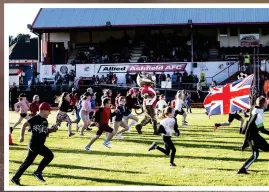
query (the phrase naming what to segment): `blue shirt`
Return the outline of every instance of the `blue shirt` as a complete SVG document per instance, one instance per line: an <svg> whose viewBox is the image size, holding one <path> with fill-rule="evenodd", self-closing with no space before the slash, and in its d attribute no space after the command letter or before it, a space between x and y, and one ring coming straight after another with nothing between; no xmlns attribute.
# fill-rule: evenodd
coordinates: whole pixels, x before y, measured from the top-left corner
<svg viewBox="0 0 269 192"><path fill-rule="evenodd" d="M90 103L91 101L91 108L94 109L95 109L96 103L95 99L91 99Z"/></svg>
<svg viewBox="0 0 269 192"><path fill-rule="evenodd" d="M172 76L172 81L173 83L177 82L177 77L174 73Z"/></svg>

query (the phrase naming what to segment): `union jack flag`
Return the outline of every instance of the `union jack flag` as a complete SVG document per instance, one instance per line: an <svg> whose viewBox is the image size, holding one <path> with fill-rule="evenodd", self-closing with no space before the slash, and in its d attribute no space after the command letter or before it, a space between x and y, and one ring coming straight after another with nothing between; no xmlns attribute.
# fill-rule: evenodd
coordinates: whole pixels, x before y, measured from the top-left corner
<svg viewBox="0 0 269 192"><path fill-rule="evenodd" d="M254 75L251 75L243 79L241 79L232 83L229 83L221 87L213 87L210 92L205 99L203 104L209 116L214 115L227 114L241 110L246 110L250 109L250 100L251 88Z"/></svg>

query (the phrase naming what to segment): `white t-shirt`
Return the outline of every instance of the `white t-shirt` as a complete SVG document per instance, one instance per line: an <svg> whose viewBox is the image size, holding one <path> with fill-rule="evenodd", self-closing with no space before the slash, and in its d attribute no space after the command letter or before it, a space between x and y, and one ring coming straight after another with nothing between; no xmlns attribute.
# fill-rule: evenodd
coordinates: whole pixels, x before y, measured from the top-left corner
<svg viewBox="0 0 269 192"><path fill-rule="evenodd" d="M184 103L185 102L181 99L176 99L176 103L175 110L181 111Z"/></svg>
<svg viewBox="0 0 269 192"><path fill-rule="evenodd" d="M172 135L174 132L175 119L173 118L168 117L162 120L161 121L160 123L163 127L164 125L164 128L166 132L166 134L164 135L168 136L172 136Z"/></svg>
<svg viewBox="0 0 269 192"><path fill-rule="evenodd" d="M167 106L167 104L165 100L160 100L157 102L158 110L164 110L164 106Z"/></svg>
<svg viewBox="0 0 269 192"><path fill-rule="evenodd" d="M257 117L255 123L258 128L265 126L263 125L264 119L264 109L253 108L255 109L253 110L252 111L252 115L257 114Z"/></svg>

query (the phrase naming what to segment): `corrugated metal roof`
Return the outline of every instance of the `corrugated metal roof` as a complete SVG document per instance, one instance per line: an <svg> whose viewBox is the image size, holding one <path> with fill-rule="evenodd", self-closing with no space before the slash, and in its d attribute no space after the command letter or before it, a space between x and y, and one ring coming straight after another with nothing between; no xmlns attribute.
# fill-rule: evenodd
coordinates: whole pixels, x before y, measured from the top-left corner
<svg viewBox="0 0 269 192"><path fill-rule="evenodd" d="M173 8L175 9L167 8L132 8L72 8L43 8L39 13L36 19L33 23L33 29L42 28L57 28L80 27L100 27L105 26L107 21L110 21L112 26L145 25L164 25L187 24L189 19L192 19L193 24L204 24L227 23L269 23L269 9L253 8L255 9L239 8L228 8L224 9L218 8Z"/></svg>

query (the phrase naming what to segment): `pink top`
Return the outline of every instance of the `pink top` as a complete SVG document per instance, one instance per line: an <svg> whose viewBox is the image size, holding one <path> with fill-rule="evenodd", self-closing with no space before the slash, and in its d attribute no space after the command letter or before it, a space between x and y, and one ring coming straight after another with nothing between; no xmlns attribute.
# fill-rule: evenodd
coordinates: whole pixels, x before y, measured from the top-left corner
<svg viewBox="0 0 269 192"><path fill-rule="evenodd" d="M90 100L83 100L81 104L82 108L81 109L81 113L83 110L83 112L88 114L92 111L91 106L91 104Z"/></svg>
<svg viewBox="0 0 269 192"><path fill-rule="evenodd" d="M28 110L30 106L30 104L27 100L25 101L22 100L18 102L14 105L14 107L16 110L17 111L21 113L27 113Z"/></svg>

